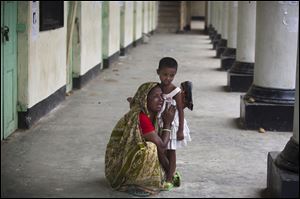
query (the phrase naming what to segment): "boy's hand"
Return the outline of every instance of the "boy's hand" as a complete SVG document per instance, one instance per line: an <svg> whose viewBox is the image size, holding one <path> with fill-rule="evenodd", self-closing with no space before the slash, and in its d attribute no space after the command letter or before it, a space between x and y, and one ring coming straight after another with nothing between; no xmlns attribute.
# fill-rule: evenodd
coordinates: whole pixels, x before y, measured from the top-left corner
<svg viewBox="0 0 300 199"><path fill-rule="evenodd" d="M169 126L166 128L170 128L175 115L176 107L172 105L170 107L165 109L162 114L162 118L164 125L165 126Z"/></svg>
<svg viewBox="0 0 300 199"><path fill-rule="evenodd" d="M183 140L184 140L184 137L183 130L178 130L177 133L177 140L180 140L178 141Z"/></svg>

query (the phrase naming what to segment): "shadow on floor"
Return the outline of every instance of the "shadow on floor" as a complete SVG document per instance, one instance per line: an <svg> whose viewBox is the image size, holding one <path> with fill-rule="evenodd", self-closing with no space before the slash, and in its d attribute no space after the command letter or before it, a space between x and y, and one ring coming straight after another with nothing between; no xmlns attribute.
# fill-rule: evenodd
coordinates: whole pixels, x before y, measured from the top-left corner
<svg viewBox="0 0 300 199"><path fill-rule="evenodd" d="M267 188L266 188L259 190L259 191L258 195L262 198L272 198L269 193Z"/></svg>
<svg viewBox="0 0 300 199"><path fill-rule="evenodd" d="M240 118L240 117L236 118L233 118L232 123L233 124L231 124L233 128L237 128L243 130L245 130L245 128L243 128Z"/></svg>
<svg viewBox="0 0 300 199"><path fill-rule="evenodd" d="M198 30L189 30L181 32L177 32L177 34L193 35L206 35L204 30L202 29Z"/></svg>

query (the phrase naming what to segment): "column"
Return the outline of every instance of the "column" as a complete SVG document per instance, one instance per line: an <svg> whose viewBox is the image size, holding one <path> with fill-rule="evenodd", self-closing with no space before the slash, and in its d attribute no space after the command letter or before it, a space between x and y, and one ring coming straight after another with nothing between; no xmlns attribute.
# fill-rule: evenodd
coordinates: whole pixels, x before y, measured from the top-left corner
<svg viewBox="0 0 300 199"><path fill-rule="evenodd" d="M287 1L271 1L265 2L257 1L256 33L255 62L254 73L254 77L253 82L246 95L241 96L241 122L246 129L255 129L262 128L273 131L292 131L293 127L293 116L295 96L295 84L296 62L298 35L298 26L299 8L298 2Z"/></svg>
<svg viewBox="0 0 300 199"><path fill-rule="evenodd" d="M212 15L212 12L213 2L211 1L207 1L207 16L208 30L208 34L211 38L211 35L213 32Z"/></svg>
<svg viewBox="0 0 300 199"><path fill-rule="evenodd" d="M228 7L229 12L228 19L228 36L227 47L221 55L221 69L225 70L229 70L232 66L235 60L236 55L237 37L237 18L238 6L238 2L236 1L230 1Z"/></svg>
<svg viewBox="0 0 300 199"><path fill-rule="evenodd" d="M227 1L223 1L222 4L222 15L221 19L222 23L221 28L221 38L216 44L216 57L219 58L220 58L220 56L224 51L226 49L228 37L228 22L229 6L229 2Z"/></svg>
<svg viewBox="0 0 300 199"><path fill-rule="evenodd" d="M268 154L267 188L269 196L279 198L295 198L299 197L299 56L298 54L297 68L297 72L296 95L296 100L294 110L294 116L293 135L287 143L283 150L279 153L275 151L276 152L269 152Z"/></svg>
<svg viewBox="0 0 300 199"><path fill-rule="evenodd" d="M209 31L209 35L210 37L212 43L213 41L213 39L217 33L216 22L216 4L218 4L214 1L208 1L211 2L211 23L212 25L210 33Z"/></svg>
<svg viewBox="0 0 300 199"><path fill-rule="evenodd" d="M205 20L204 25L205 23L204 27L205 25L204 30L205 34L208 34L208 29L210 22L209 23L210 18L209 17L209 12L208 1L205 1L204 5L205 3Z"/></svg>
<svg viewBox="0 0 300 199"><path fill-rule="evenodd" d="M227 74L227 87L229 91L238 92L246 92L252 84L253 80L253 76L255 55L255 42L256 20L256 1L240 1L238 4L238 13L237 34L237 45L236 60L233 65L230 69Z"/></svg>
<svg viewBox="0 0 300 199"><path fill-rule="evenodd" d="M214 51L216 48L217 43L218 43L221 38L222 26L222 18L223 6L223 2L219 1L214 2L216 3L215 15L216 25L216 32L217 30L215 37L214 37L212 42L213 46Z"/></svg>

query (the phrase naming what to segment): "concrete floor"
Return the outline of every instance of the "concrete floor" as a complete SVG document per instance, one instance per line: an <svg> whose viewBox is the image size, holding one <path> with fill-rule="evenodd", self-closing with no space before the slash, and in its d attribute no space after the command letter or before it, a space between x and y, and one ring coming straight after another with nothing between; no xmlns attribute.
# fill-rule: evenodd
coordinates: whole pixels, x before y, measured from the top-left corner
<svg viewBox="0 0 300 199"><path fill-rule="evenodd" d="M177 151L177 166L183 177L182 186L169 192L162 192L158 195L153 197L205 198L212 197L238 198L262 197L261 192L266 188L267 176L267 154L271 151L281 151L291 136L293 132L272 132L260 133L256 131L239 129L237 125L237 119L240 113L240 93L230 93L225 91L224 87L227 83L227 73L219 70L221 60L214 58L215 54L208 36L197 34L156 34L150 38L150 43L140 45L133 49L108 69L102 71L100 75L80 90L74 91L66 100L29 130L19 130L7 139L1 143L1 197L103 197L114 198L134 197L128 194L112 190L104 178L104 156L108 140L113 127L122 115L128 111L127 97L132 96L140 84L147 81L159 81L156 71L160 58L164 56L171 56L177 58L179 65L179 69L175 79L175 84L188 80L193 82L194 111L185 110L185 114L191 131L192 142L185 148Z"/></svg>

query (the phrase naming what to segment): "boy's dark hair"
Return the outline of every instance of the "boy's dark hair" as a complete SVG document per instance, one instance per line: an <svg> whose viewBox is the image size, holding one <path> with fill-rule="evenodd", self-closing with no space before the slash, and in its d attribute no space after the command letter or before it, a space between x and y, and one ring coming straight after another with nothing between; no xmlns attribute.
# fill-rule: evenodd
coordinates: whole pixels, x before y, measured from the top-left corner
<svg viewBox="0 0 300 199"><path fill-rule="evenodd" d="M170 68L175 68L177 70L178 65L176 60L174 58L170 57L166 57L162 58L159 62L159 64L158 69L167 68L165 67Z"/></svg>

